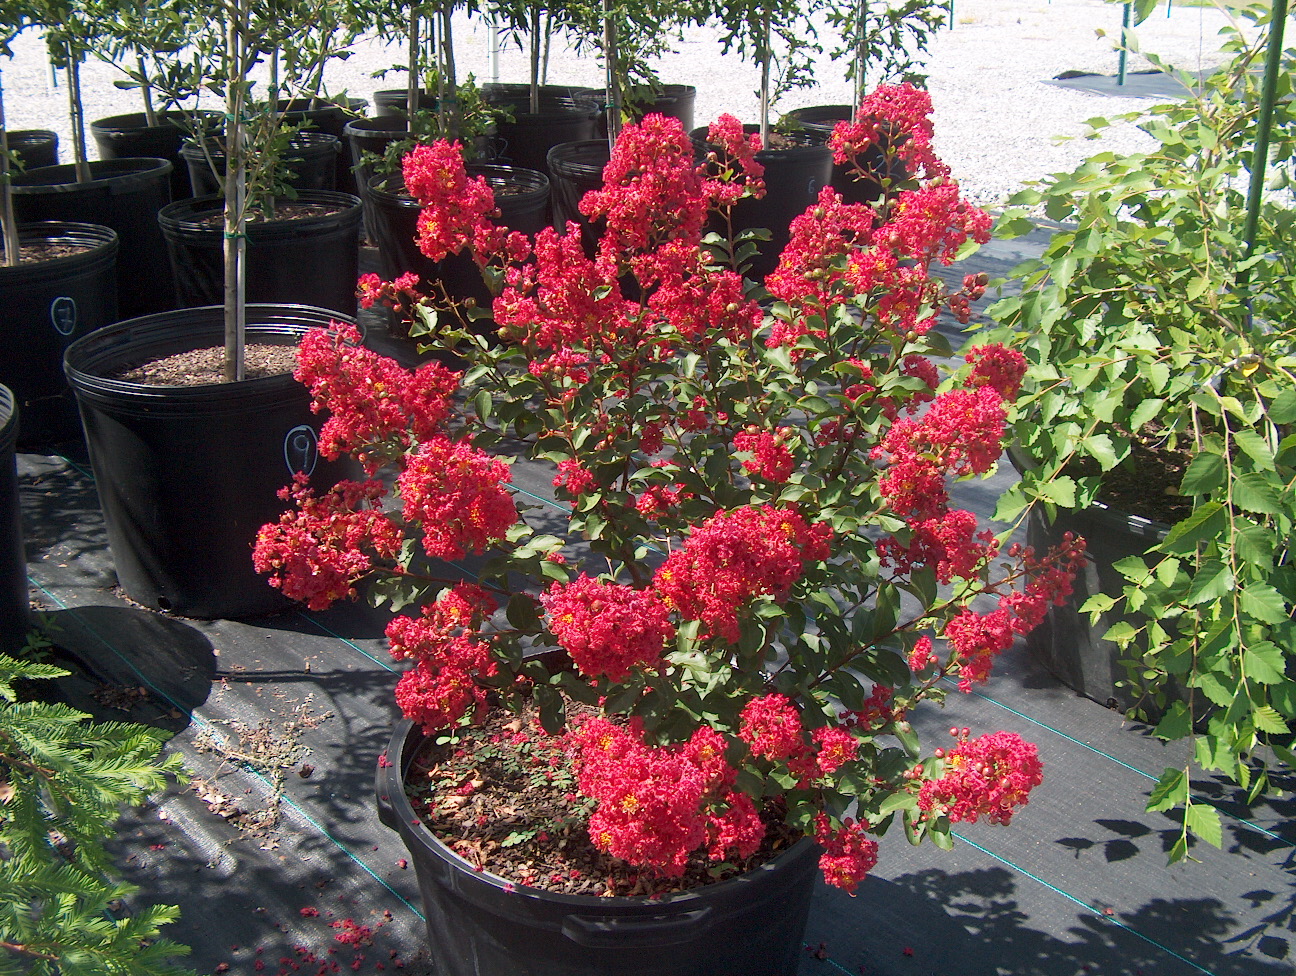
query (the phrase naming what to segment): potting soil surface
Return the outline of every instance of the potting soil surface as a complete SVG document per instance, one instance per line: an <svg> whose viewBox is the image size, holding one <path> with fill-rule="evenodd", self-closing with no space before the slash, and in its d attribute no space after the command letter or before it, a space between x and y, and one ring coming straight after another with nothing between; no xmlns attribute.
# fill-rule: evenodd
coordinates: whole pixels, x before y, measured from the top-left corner
<svg viewBox="0 0 1296 976"><path fill-rule="evenodd" d="M295 611L251 621L187 621L138 608L118 594L84 447L59 445L18 456L31 591L58 643L83 671L64 686L71 701L100 718L148 722L172 731L193 778L123 817L115 846L125 876L142 888L137 900L180 905L183 916L166 933L194 950L189 963L200 973L430 973L419 895L407 851L374 813L373 776L397 715L392 693L398 671L383 645L387 614L355 602L320 613ZM854 899L821 884L815 896L799 976L1080 976L1289 976L1296 971L1292 945L1296 891L1294 803L1286 793L1246 807L1229 785L1203 775L1193 781L1194 792L1224 815L1223 848L1194 844L1190 861L1167 867L1165 855L1178 833L1169 815L1145 813L1148 793L1163 768L1181 763L1182 752L1100 704L1078 697L1031 663L1020 645L1003 656L990 683L913 718L930 745L950 726L1012 730L1038 744L1046 778L1010 826L959 825L952 853L885 837L878 867ZM956 485L956 503L987 517L1013 473L1005 462L993 478ZM968 268L1000 275L1043 238L984 249ZM538 505L552 505L551 471L519 461L513 480ZM384 343L381 318L370 316L370 342ZM957 323L941 325L960 341Z"/></svg>

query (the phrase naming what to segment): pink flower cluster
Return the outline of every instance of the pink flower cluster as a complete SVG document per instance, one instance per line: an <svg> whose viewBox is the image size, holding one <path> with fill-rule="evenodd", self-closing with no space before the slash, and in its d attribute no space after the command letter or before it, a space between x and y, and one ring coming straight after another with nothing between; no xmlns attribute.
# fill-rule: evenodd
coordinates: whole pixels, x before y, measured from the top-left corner
<svg viewBox="0 0 1296 976"><path fill-rule="evenodd" d="M518 513L512 494L504 487L509 481L509 470L506 462L463 441L453 441L442 433L421 441L416 452L407 458L405 467L398 477L397 486L404 503L403 513L406 518L420 523L425 551L432 557L450 560L485 551L490 545L504 539L509 528L518 521Z"/></svg>
<svg viewBox="0 0 1296 976"><path fill-rule="evenodd" d="M387 491L379 481L341 482L318 498L303 474L296 474L293 487L280 490L279 497L295 502L295 507L282 514L278 522L261 526L253 551L253 566L258 573L271 573L270 585L280 589L289 598L305 602L310 610L323 610L339 599L356 597L355 584L373 570L376 560L393 561L399 553L403 536L400 528L381 512L381 501Z"/></svg>
<svg viewBox="0 0 1296 976"><path fill-rule="evenodd" d="M878 847L877 842L867 837L868 825L848 818L844 820L839 828L833 829L830 819L821 812L816 817L816 839L823 849L819 864L827 883L840 888L853 896L858 886L876 865Z"/></svg>
<svg viewBox="0 0 1296 976"><path fill-rule="evenodd" d="M859 740L847 729L836 725L820 726L807 737L798 710L786 696L773 693L751 699L742 709L738 736L748 747L752 756L775 763L785 763L791 773L797 777L800 786L808 786L815 781L830 775L858 756Z"/></svg>
<svg viewBox="0 0 1296 976"><path fill-rule="evenodd" d="M686 742L668 747L651 747L630 730L597 718L573 730L580 791L598 802L588 827L595 846L611 855L655 870L668 877L680 876L691 854L705 847L713 859L750 856L760 844L766 831L748 795L733 789L735 771L726 763L724 738L704 725Z"/></svg>
<svg viewBox="0 0 1296 976"><path fill-rule="evenodd" d="M864 98L852 121L839 123L834 130L830 141L836 162L841 165L854 164L871 149L881 149L884 154L895 153L905 164L911 176L930 180L948 176L949 168L936 154L933 145L932 104L929 92L908 83L896 85L882 85Z"/></svg>
<svg viewBox="0 0 1296 976"><path fill-rule="evenodd" d="M491 225L488 218L496 212L494 194L485 178L467 176L462 149L459 144L439 140L429 145L419 145L403 159L404 182L407 192L422 205L417 226L417 239L420 250L432 261L440 261L448 255L459 253L467 245L490 231Z"/></svg>
<svg viewBox="0 0 1296 976"><path fill-rule="evenodd" d="M969 740L965 730L952 730L958 734L958 743L946 754L944 774L939 778L923 782L918 801L920 809L931 814L946 814L952 822L975 822L983 815L996 824L1008 825L1016 809L1026 804L1031 790L1042 782L1042 766L1035 746L1014 733L1000 731Z"/></svg>
<svg viewBox="0 0 1296 976"><path fill-rule="evenodd" d="M772 596L778 603L787 599L793 585L801 578L806 563L827 560L832 531L826 524L808 523L795 508L766 505L719 512L694 530L683 546L673 552L655 574L654 585L667 605L687 619L703 621L711 634L733 642L739 638L738 610L759 596Z"/></svg>
<svg viewBox="0 0 1296 976"><path fill-rule="evenodd" d="M395 691L397 702L406 718L420 722L429 733L452 726L465 715L484 708L487 692L479 679L494 677L498 670L489 641L480 632L481 626L497 608L494 597L476 584L460 583L423 608L420 617L396 616L385 631L395 659L413 659L417 664L400 678Z"/></svg>
<svg viewBox="0 0 1296 976"><path fill-rule="evenodd" d="M747 471L771 483L780 484L786 482L791 475L794 467L794 458L787 445L792 436L792 430L781 428L774 432L764 431L752 426L734 435L733 444L735 450L752 455L742 463Z"/></svg>
<svg viewBox="0 0 1296 976"><path fill-rule="evenodd" d="M304 337L299 348L295 378L311 390L313 411L330 411L319 436L319 449L326 458L335 459L342 453L352 453L372 476L391 453L398 453L412 443L434 435L450 412L450 399L459 386L460 375L433 361L411 372L390 359L363 347L356 326L334 322L330 329L313 329Z"/></svg>
<svg viewBox="0 0 1296 976"><path fill-rule="evenodd" d="M675 636L667 607L655 592L613 583L602 582L581 574L571 583L554 583L540 599L549 616L549 629L583 674L592 677L604 676L613 681L623 680L635 666L653 669L659 664L665 645Z"/></svg>

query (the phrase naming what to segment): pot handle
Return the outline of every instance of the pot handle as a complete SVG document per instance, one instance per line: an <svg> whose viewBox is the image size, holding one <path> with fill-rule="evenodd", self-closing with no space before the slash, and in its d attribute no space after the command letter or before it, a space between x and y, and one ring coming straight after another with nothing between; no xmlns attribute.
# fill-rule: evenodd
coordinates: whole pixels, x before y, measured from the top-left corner
<svg viewBox="0 0 1296 976"><path fill-rule="evenodd" d="M643 918L569 915L564 918L562 926L563 935L577 944L593 948L650 948L671 946L695 938L710 925L711 906L703 906L692 911L668 916L654 916Z"/></svg>

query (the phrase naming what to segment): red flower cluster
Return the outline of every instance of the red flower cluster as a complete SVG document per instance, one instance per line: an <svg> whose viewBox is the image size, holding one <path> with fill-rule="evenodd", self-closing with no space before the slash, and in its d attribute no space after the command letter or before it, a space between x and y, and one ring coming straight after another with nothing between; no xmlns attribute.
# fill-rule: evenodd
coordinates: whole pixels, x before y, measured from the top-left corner
<svg viewBox="0 0 1296 976"><path fill-rule="evenodd" d="M397 486L404 503L403 512L406 519L421 523L425 551L433 557L450 560L460 558L470 552L479 553L505 537L508 529L517 522L518 512L512 495L504 486L510 481L507 462L474 447L466 441L452 441L442 433L422 440L416 452L408 457L405 468L398 477Z"/></svg>
<svg viewBox="0 0 1296 976"><path fill-rule="evenodd" d="M1017 808L1026 804L1031 790L1042 782L1042 765L1035 745L1025 741L1015 733L1000 731L969 740L964 730L958 733L958 743L946 754L944 775L921 785L918 803L921 810L931 813L947 815L952 822L975 822L984 815L993 823L1008 825Z"/></svg>
<svg viewBox="0 0 1296 976"><path fill-rule="evenodd" d="M858 885L876 865L878 844L866 836L869 825L848 819L844 820L839 828L834 830L828 817L822 813L816 815L816 839L823 849L819 864L826 881L853 896Z"/></svg>
<svg viewBox="0 0 1296 976"><path fill-rule="evenodd" d="M431 261L439 261L451 254L456 254L477 238L490 233L493 226L487 218L496 213L494 194L486 180L479 177L471 178L467 175L461 145L439 140L430 145L419 145L403 158L403 171L406 190L422 206L417 225L417 241L420 249Z"/></svg>
<svg viewBox="0 0 1296 976"><path fill-rule="evenodd" d="M790 240L782 252L776 270L765 278L766 288L778 299L805 305L822 313L849 300L854 293L846 287L846 256L870 246L878 216L871 207L861 204L847 204L830 185L821 189L817 203L793 219L789 227Z"/></svg>
<svg viewBox="0 0 1296 976"><path fill-rule="evenodd" d="M907 575L915 566L930 566L934 568L939 582L946 585L953 579L973 579L998 553L999 547L993 532L986 530L978 532L976 516L967 510L945 510L939 517L912 521L910 525L911 538L906 546L893 536L881 540L876 546L883 565L892 567L897 575Z"/></svg>
<svg viewBox="0 0 1296 976"><path fill-rule="evenodd" d="M764 167L755 157L762 147L757 133L746 133L741 122L731 115L723 114L708 127L707 144L716 148L708 152L706 162L709 175L708 190L711 205L720 208L732 207L744 195L759 198L765 195Z"/></svg>
<svg viewBox="0 0 1296 976"><path fill-rule="evenodd" d="M992 387L979 387L975 390L955 389L938 395L927 412L917 420L904 418L896 420L875 451L875 456L890 455L891 464L880 480L880 489L896 513L912 522L941 517L948 500L945 475L963 476L985 473L1002 456L1005 414L1002 397Z"/></svg>
<svg viewBox="0 0 1296 976"><path fill-rule="evenodd" d="M639 124L624 127L603 173L603 189L588 192L579 204L581 212L591 218L605 218L607 229L599 247L610 253L648 250L678 239L695 246L700 237L706 208L706 185L694 161L693 145L677 120L650 113Z"/></svg>
<svg viewBox="0 0 1296 976"><path fill-rule="evenodd" d="M794 458L786 444L793 434L788 428L780 428L774 432L764 431L752 426L734 435L733 444L734 450L753 455L742 463L747 471L774 484L783 484L791 476L794 466Z"/></svg>
<svg viewBox="0 0 1296 976"><path fill-rule="evenodd" d="M753 755L775 761L785 760L805 753L806 747L800 715L787 697L780 694L772 694L750 700L742 711L739 737L747 744Z"/></svg>
<svg viewBox="0 0 1296 976"><path fill-rule="evenodd" d="M656 573L654 585L667 604L687 619L704 621L710 633L735 642L739 636L737 610L756 597L767 595L780 602L786 600L794 583L802 577L805 563L828 559L831 528L822 524L807 524L795 508L765 506L719 512L693 531L684 546L672 553Z"/></svg>
<svg viewBox="0 0 1296 976"><path fill-rule="evenodd" d="M334 322L330 329L313 329L304 337L299 348L295 378L311 390L313 411L330 411L319 436L319 449L326 458L335 459L342 453L352 453L372 476L386 458L386 452L373 446L391 442L398 451L435 433L450 411L450 399L459 386L460 375L433 361L411 372L390 359L363 347L356 326Z"/></svg>
<svg viewBox="0 0 1296 976"><path fill-rule="evenodd" d="M583 674L592 677L603 675L615 682L624 679L636 665L652 669L660 662L665 645L674 635L667 608L655 592L596 580L581 573L571 584L555 583L539 599L549 615L549 629Z"/></svg>
<svg viewBox="0 0 1296 976"><path fill-rule="evenodd" d="M732 853L738 857L750 857L764 837L764 827L748 797L732 789L735 771L726 764L724 739L712 729L701 726L686 743L667 747L649 747L630 731L603 719L593 719L572 732L578 747L576 761L580 790L599 804L589 822L590 837L598 849L633 863L648 866L668 877L681 876L691 853L705 846L714 854Z"/></svg>
<svg viewBox="0 0 1296 976"><path fill-rule="evenodd" d="M395 692L398 704L406 718L420 722L427 731L432 732L454 725L466 714L484 708L487 692L477 679L492 677L498 672L490 644L480 633L481 624L498 608L495 600L482 588L474 584L460 583L423 608L420 618L397 616L388 625L386 632L392 655L397 659L414 659L417 665L401 677Z"/></svg>
<svg viewBox="0 0 1296 976"><path fill-rule="evenodd" d="M934 131L931 120L932 104L929 92L907 83L897 85L881 85L863 99L853 120L837 123L830 141L835 161L840 165L854 164L871 149L879 149L886 154L895 153L905 164L910 176L929 180L948 176L949 168L937 156L931 141Z"/></svg>
<svg viewBox="0 0 1296 976"><path fill-rule="evenodd" d="M975 346L964 358L972 367L966 386L972 387L988 386L996 390L1005 401L1016 400L1027 366L1023 353L1001 345Z"/></svg>
<svg viewBox="0 0 1296 976"><path fill-rule="evenodd" d="M356 597L355 583L374 569L375 560L394 560L399 553L402 539L401 529L381 512L381 500L387 491L380 481L340 482L322 496L316 497L305 475L298 473L291 488L280 489L278 497L295 502L295 507L282 514L278 522L261 526L253 551L253 565L258 573L272 573L269 583L290 598L305 602L311 610L323 610L339 599Z"/></svg>

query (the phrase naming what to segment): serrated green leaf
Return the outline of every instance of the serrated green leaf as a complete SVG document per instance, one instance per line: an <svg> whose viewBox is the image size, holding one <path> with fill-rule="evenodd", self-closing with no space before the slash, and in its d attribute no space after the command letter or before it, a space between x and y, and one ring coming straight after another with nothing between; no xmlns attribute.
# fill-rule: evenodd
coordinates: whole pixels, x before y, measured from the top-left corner
<svg viewBox="0 0 1296 976"><path fill-rule="evenodd" d="M1183 598L1183 603L1189 606L1193 606L1222 598L1231 592L1235 583L1235 578L1230 568L1219 560L1207 560L1202 564L1193 578L1188 592Z"/></svg>
<svg viewBox="0 0 1296 976"><path fill-rule="evenodd" d="M1287 734L1291 730L1281 714L1270 705L1265 705L1253 710L1252 717L1256 728L1260 731L1273 734Z"/></svg>
<svg viewBox="0 0 1296 976"><path fill-rule="evenodd" d="M1157 726L1154 733L1157 737L1167 741L1173 741L1190 735L1192 731L1192 716L1184 702L1176 701L1171 706Z"/></svg>
<svg viewBox="0 0 1296 976"><path fill-rule="evenodd" d="M1166 768L1152 791L1146 808L1148 812L1162 812L1183 804L1188 798L1188 781L1184 769Z"/></svg>
<svg viewBox="0 0 1296 976"><path fill-rule="evenodd" d="M1232 501L1239 507L1247 511L1263 514L1277 514L1282 506L1278 492L1265 475L1259 472L1250 472L1235 479L1232 488Z"/></svg>
<svg viewBox="0 0 1296 976"><path fill-rule="evenodd" d="M1296 421L1296 389L1288 388L1278 395L1269 406L1268 412L1270 420L1278 424L1290 424Z"/></svg>
<svg viewBox="0 0 1296 976"><path fill-rule="evenodd" d="M1256 619L1268 624L1280 624L1291 619L1291 609L1280 593L1268 583L1253 582L1244 587L1241 592L1240 602L1242 610Z"/></svg>
<svg viewBox="0 0 1296 976"><path fill-rule="evenodd" d="M1234 442L1263 470L1274 470L1274 457L1267 440L1253 430L1240 430L1233 435Z"/></svg>
<svg viewBox="0 0 1296 976"><path fill-rule="evenodd" d="M1189 831L1206 842L1217 848L1222 847L1222 826L1218 810L1212 806L1200 803L1192 803L1185 809L1185 824Z"/></svg>
<svg viewBox="0 0 1296 976"><path fill-rule="evenodd" d="M1262 641L1247 648L1243 656L1242 666L1247 676L1264 684L1275 684L1284 680L1285 661L1283 651L1271 641Z"/></svg>
<svg viewBox="0 0 1296 976"><path fill-rule="evenodd" d="M1198 542L1217 536L1223 531L1227 523L1226 514L1222 502L1209 502L1195 508L1189 516L1174 525L1166 539L1158 548L1166 552L1176 553L1192 551Z"/></svg>
<svg viewBox="0 0 1296 976"><path fill-rule="evenodd" d="M1184 495L1208 494L1223 486L1225 480L1226 468L1223 458L1219 454L1207 453L1200 453L1190 462L1181 481L1180 490Z"/></svg>

